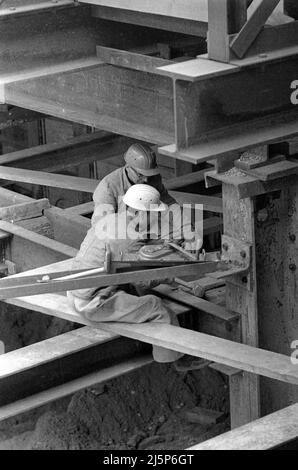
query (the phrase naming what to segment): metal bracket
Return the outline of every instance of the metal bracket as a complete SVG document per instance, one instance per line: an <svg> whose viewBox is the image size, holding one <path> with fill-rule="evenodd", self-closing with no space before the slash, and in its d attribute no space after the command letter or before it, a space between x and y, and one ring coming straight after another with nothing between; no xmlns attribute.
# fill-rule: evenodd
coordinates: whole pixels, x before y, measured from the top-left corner
<svg viewBox="0 0 298 470"><path fill-rule="evenodd" d="M224 279L229 277L228 281L251 290L251 280L252 278L251 273L252 245L248 243L235 239L226 235L222 235L222 251L221 262L226 266L227 270L209 274L210 277Z"/></svg>

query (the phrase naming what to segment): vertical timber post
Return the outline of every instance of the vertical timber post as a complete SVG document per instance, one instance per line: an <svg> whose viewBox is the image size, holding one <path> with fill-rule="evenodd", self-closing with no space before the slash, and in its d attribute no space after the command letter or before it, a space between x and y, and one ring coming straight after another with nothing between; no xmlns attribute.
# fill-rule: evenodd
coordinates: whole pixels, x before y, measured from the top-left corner
<svg viewBox="0 0 298 470"><path fill-rule="evenodd" d="M288 356L291 366L291 355L295 352L298 339L298 317L297 313L298 295L298 176L293 176L282 179L281 190L267 193L256 198L257 219L256 232L258 289L260 294L258 299L259 317L259 339L260 347ZM298 401L298 390L297 386L264 378L261 378L261 406L263 415L277 411Z"/></svg>
<svg viewBox="0 0 298 470"><path fill-rule="evenodd" d="M230 184L223 183L223 199L224 233L228 236L252 245L252 268L249 277L244 276L236 279L230 278L226 283L226 304L227 308L241 314L241 341L245 344L256 347L258 346L258 319L257 296L256 273L255 246L255 219L254 200L250 198L240 200L237 188ZM244 372L235 377L236 382L233 387L231 399L231 411L235 410L235 405L238 412L231 412L231 427L234 428L243 425L260 417L259 378L257 375Z"/></svg>

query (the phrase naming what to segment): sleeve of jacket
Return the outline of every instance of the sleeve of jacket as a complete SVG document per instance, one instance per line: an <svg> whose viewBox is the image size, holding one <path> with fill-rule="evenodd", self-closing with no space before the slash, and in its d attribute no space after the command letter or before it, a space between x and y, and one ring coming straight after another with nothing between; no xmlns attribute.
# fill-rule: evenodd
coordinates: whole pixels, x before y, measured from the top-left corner
<svg viewBox="0 0 298 470"><path fill-rule="evenodd" d="M109 213L117 212L117 201L115 196L108 182L104 178L98 185L95 190L93 194L94 207L94 211L92 219L92 224L96 224L101 218Z"/></svg>

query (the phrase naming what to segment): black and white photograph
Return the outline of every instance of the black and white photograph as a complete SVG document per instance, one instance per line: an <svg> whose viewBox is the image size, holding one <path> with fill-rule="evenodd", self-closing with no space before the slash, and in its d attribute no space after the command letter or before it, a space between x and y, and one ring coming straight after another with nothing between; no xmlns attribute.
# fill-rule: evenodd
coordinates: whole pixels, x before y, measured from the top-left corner
<svg viewBox="0 0 298 470"><path fill-rule="evenodd" d="M0 0L0 450L20 455L19 451L68 451L74 460L90 451L92 465L107 467L197 467L205 451L239 451L298 450L298 0Z"/></svg>

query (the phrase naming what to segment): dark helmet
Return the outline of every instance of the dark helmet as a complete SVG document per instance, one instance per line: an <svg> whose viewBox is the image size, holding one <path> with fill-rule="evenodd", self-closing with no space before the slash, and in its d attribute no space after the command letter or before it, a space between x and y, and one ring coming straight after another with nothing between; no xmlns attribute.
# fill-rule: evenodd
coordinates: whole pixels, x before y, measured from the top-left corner
<svg viewBox="0 0 298 470"><path fill-rule="evenodd" d="M135 169L139 173L145 176L153 176L159 174L160 172L157 166L156 155L149 146L137 143L131 145L124 155L124 158L127 165Z"/></svg>

